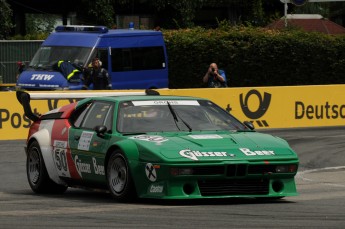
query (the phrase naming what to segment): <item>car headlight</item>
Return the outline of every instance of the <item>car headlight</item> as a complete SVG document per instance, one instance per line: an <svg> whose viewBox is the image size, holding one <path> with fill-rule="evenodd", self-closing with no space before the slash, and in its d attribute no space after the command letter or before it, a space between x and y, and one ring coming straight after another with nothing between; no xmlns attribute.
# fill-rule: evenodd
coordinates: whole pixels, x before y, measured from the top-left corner
<svg viewBox="0 0 345 229"><path fill-rule="evenodd" d="M297 165L293 164L289 165L277 165L276 168L276 173L293 173L297 172Z"/></svg>
<svg viewBox="0 0 345 229"><path fill-rule="evenodd" d="M171 168L170 170L170 174L174 176L187 175L193 175L193 169L191 168Z"/></svg>

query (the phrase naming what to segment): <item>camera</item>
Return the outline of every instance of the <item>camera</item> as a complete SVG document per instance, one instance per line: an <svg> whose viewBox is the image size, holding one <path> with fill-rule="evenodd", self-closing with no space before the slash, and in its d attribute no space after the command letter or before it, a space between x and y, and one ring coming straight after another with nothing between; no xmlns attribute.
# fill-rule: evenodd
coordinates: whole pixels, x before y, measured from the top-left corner
<svg viewBox="0 0 345 229"><path fill-rule="evenodd" d="M212 72L214 73L215 72L215 68L211 68Z"/></svg>

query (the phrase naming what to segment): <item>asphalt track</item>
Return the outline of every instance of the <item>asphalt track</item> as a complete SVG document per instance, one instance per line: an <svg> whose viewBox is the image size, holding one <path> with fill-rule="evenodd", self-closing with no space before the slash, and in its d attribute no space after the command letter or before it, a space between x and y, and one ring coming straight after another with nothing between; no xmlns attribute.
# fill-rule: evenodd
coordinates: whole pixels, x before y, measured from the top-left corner
<svg viewBox="0 0 345 229"><path fill-rule="evenodd" d="M273 201L264 201L248 199L222 199L214 200L166 202L147 200L129 204L118 203L111 199L109 194L78 189L70 189L63 195L54 196L33 194L27 182L25 168L25 156L24 149L25 141L21 140L11 141L0 141L0 228L122 228L264 228L345 228L345 127L329 128L296 129L282 130L270 130L260 131L273 134L286 139L298 154L300 159L300 168L296 179L299 196Z"/></svg>

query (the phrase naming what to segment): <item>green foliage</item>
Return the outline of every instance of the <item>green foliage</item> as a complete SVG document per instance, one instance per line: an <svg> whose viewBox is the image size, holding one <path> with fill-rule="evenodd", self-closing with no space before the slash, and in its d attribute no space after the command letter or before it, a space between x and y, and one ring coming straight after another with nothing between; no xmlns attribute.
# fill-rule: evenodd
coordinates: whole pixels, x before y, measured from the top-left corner
<svg viewBox="0 0 345 229"><path fill-rule="evenodd" d="M220 69L225 70L228 80L228 85L232 87L261 86L303 85L334 84L345 83L343 75L345 68L345 36L332 36L316 33L307 33L299 30L275 31L259 28L236 26L228 26L224 23L217 29L211 29L207 30L202 28L186 29L164 31L164 35L169 59L169 72L170 88L192 88L205 87L202 78L211 62L216 62Z"/></svg>
<svg viewBox="0 0 345 229"><path fill-rule="evenodd" d="M319 2L321 3L314 2L310 2L312 3L308 3L301 6L297 6L293 8L293 13L296 14L319 14L326 18L328 17L330 13L329 11L330 7L330 3L328 2Z"/></svg>
<svg viewBox="0 0 345 229"><path fill-rule="evenodd" d="M7 0L0 0L0 39L6 39L9 34L12 28L14 27L11 21L12 13L12 11L9 5L6 1Z"/></svg>
<svg viewBox="0 0 345 229"><path fill-rule="evenodd" d="M158 11L160 11L169 7L170 7L176 11L177 13L176 17L170 20L174 21L177 27L185 28L189 28L194 26L193 20L195 17L196 9L198 9L202 7L204 2L206 2L206 0L177 0L173 1L169 0L157 0L148 2Z"/></svg>
<svg viewBox="0 0 345 229"><path fill-rule="evenodd" d="M60 18L56 15L46 14L27 14L26 17L26 33L29 34L35 34L48 33L54 30L55 24L58 18Z"/></svg>
<svg viewBox="0 0 345 229"><path fill-rule="evenodd" d="M21 35L16 35L10 38L10 40L44 40L48 37L50 33L46 32L44 32L38 33L37 32L30 34L26 34L25 36Z"/></svg>
<svg viewBox="0 0 345 229"><path fill-rule="evenodd" d="M97 0L91 1L85 0L81 0L83 6L79 8L79 14L83 16L83 20L84 24L97 25L102 25L110 27L110 28L115 24L114 19L114 10L110 0Z"/></svg>

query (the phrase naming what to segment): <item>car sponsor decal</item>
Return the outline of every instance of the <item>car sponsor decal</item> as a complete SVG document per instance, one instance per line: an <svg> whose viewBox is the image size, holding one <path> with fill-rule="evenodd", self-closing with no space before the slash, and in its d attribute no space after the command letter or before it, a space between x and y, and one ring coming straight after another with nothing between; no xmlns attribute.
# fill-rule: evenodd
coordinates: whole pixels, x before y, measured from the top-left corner
<svg viewBox="0 0 345 229"><path fill-rule="evenodd" d="M77 171L76 166L74 162L68 142L69 134L68 128L70 127L70 123L65 119L57 119L55 120L49 120L51 123L51 128L45 125L51 135L52 148L51 157L52 155L53 164L54 168L47 168L47 170L54 169L58 176L65 177L70 177L76 179L82 179ZM62 107L54 110L56 112L63 112L71 108L69 107Z"/></svg>
<svg viewBox="0 0 345 229"><path fill-rule="evenodd" d="M240 148L240 151L246 155L249 156L254 156L261 155L259 156L266 155L275 155L274 151L270 150L266 150L258 151L260 150L252 151L250 149L246 148Z"/></svg>
<svg viewBox="0 0 345 229"><path fill-rule="evenodd" d="M219 135L215 134L207 134L203 135L190 135L188 136L194 139L220 139L224 138Z"/></svg>
<svg viewBox="0 0 345 229"><path fill-rule="evenodd" d="M147 163L145 166L145 172L147 177L151 182L155 182L157 178L157 174L155 168L155 166L150 163Z"/></svg>
<svg viewBox="0 0 345 229"><path fill-rule="evenodd" d="M95 157L92 157L93 167L96 175L105 175L104 166L102 165L97 164L97 161Z"/></svg>
<svg viewBox="0 0 345 229"><path fill-rule="evenodd" d="M151 184L148 189L148 193L153 194L162 194L164 190L164 185L161 183L153 183L155 184Z"/></svg>
<svg viewBox="0 0 345 229"><path fill-rule="evenodd" d="M182 156L186 158L188 158L196 161L200 159L198 158L205 157L228 157L228 156L232 157L235 155L231 154L227 155L227 152L205 152L195 151L187 149L186 150L182 150L178 153Z"/></svg>
<svg viewBox="0 0 345 229"><path fill-rule="evenodd" d="M78 143L78 149L80 150L84 150L88 151L90 147L91 140L93 136L94 132L83 131Z"/></svg>
<svg viewBox="0 0 345 229"><path fill-rule="evenodd" d="M82 173L86 173L91 174L91 165L89 163L85 162L84 162L80 159L79 158L77 154L74 158L74 161L78 172L81 177L82 177Z"/></svg>
<svg viewBox="0 0 345 229"><path fill-rule="evenodd" d="M95 157L92 157L92 164L91 164L84 160L86 159L83 160L77 155L74 156L74 161L76 165L76 168L81 178L83 173L90 174L101 175L105 175L105 170L103 165L99 164L99 163Z"/></svg>
<svg viewBox="0 0 345 229"><path fill-rule="evenodd" d="M139 106L156 105L167 105L169 101L170 106L171 105L185 105L200 106L199 102L195 100L153 100L149 101L132 101L133 105L135 106Z"/></svg>
<svg viewBox="0 0 345 229"><path fill-rule="evenodd" d="M131 139L140 140L145 141L157 143L161 143L167 141L168 141L168 139L161 136L155 135L139 135L135 136L129 138Z"/></svg>
<svg viewBox="0 0 345 229"><path fill-rule="evenodd" d="M54 140L53 146L57 148L67 148L67 141L64 141Z"/></svg>
<svg viewBox="0 0 345 229"><path fill-rule="evenodd" d="M53 145L53 157L55 166L57 170L58 175L62 177L71 177L67 161L67 141L64 141L54 140Z"/></svg>

